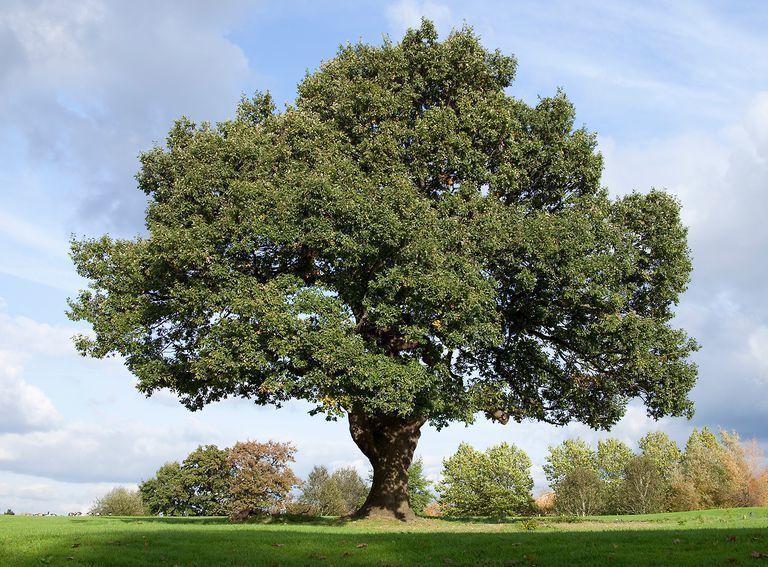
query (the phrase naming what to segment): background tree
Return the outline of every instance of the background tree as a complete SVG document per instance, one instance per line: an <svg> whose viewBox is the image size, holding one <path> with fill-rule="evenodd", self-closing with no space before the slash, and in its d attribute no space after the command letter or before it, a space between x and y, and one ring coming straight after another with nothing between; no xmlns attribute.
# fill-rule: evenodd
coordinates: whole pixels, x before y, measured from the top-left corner
<svg viewBox="0 0 768 567"><path fill-rule="evenodd" d="M750 477L748 483L749 489L749 506L768 506L768 465L766 465L765 453L760 447L754 438L744 445L744 453L746 461L746 468Z"/></svg>
<svg viewBox="0 0 768 567"><path fill-rule="evenodd" d="M485 49L466 26L439 42L434 26L426 20L397 43L347 45L301 82L295 104L278 113L267 94L242 102L234 119L212 126L181 119L170 130L165 145L143 154L137 180L148 198L145 236L123 241L105 237L73 241L72 255L79 274L91 282L70 304L70 317L91 322L96 336L77 339L79 351L92 356L122 355L144 394L170 388L190 410L231 395L278 406L291 397L307 400L330 418L347 417L353 439L373 465L372 490L359 513L409 518L407 472L424 423L441 427L453 420L471 422L479 411L498 421L533 419L561 425L577 419L594 428L608 428L621 418L630 399L642 398L650 416L689 415L696 368L687 360L695 342L671 326L672 308L687 284L691 266L677 201L658 190L611 199L600 184L602 164L594 134L574 126L575 109L561 92L531 106L507 94L515 73L516 59Z"/></svg>
<svg viewBox="0 0 768 567"><path fill-rule="evenodd" d="M724 464L729 476L732 480L733 491L729 498L729 505L745 507L750 506L761 506L765 504L768 493L768 488L765 484L766 476L766 470L764 455L754 438L750 443L743 443L736 432L720 431L719 435L723 451Z"/></svg>
<svg viewBox="0 0 768 567"><path fill-rule="evenodd" d="M234 473L230 480L230 517L237 519L243 519L255 515L284 512L291 490L300 482L288 464L294 461L295 447L289 443L248 441L236 443L229 451L228 463Z"/></svg>
<svg viewBox="0 0 768 567"><path fill-rule="evenodd" d="M596 461L598 472L604 484L603 505L603 513L611 514L616 513L622 508L620 489L625 480L625 473L628 465L635 455L632 450L626 443L614 438L607 438L598 442Z"/></svg>
<svg viewBox="0 0 768 567"><path fill-rule="evenodd" d="M584 516L596 514L602 509L604 500L604 483L595 469L587 466L577 466L569 470L557 485L555 501L555 510L561 514Z"/></svg>
<svg viewBox="0 0 768 567"><path fill-rule="evenodd" d="M365 500L370 487L360 475L354 467L342 467L335 470L331 476L339 487L344 501L344 511L342 515L351 515L358 509Z"/></svg>
<svg viewBox="0 0 768 567"><path fill-rule="evenodd" d="M617 512L633 514L645 514L659 512L663 510L667 494L665 482L660 473L656 462L648 455L633 456L626 464L621 482L617 484L616 489L617 497L615 501Z"/></svg>
<svg viewBox="0 0 768 567"><path fill-rule="evenodd" d="M316 516L342 516L345 512L346 506L338 484L332 481L328 469L324 466L315 466L302 486L302 492L298 499L302 512Z"/></svg>
<svg viewBox="0 0 768 567"><path fill-rule="evenodd" d="M548 453L543 469L548 482L553 491L557 492L560 485L570 471L577 469L586 469L593 470L597 475L597 455L583 439L579 438L565 440L558 446L549 446Z"/></svg>
<svg viewBox="0 0 768 567"><path fill-rule="evenodd" d="M199 447L189 454L180 466L177 462L167 463L160 468L154 477L140 483L139 489L148 511L153 514L195 516L220 516L229 514L230 482L232 471L228 462L228 449L220 449L214 444Z"/></svg>
<svg viewBox="0 0 768 567"><path fill-rule="evenodd" d="M116 487L97 500L90 509L89 515L112 516L140 516L146 513L139 492L121 487Z"/></svg>
<svg viewBox="0 0 768 567"><path fill-rule="evenodd" d="M673 470L668 483L667 494L665 508L668 511L682 511L695 510L701 508L701 504L700 497L694 484L684 473L682 466Z"/></svg>
<svg viewBox="0 0 768 567"><path fill-rule="evenodd" d="M162 465L157 471L154 477L143 481L139 485L139 490L148 512L153 515L161 514L167 516L189 515L189 509L187 505L190 495L183 481L181 466L178 462L173 461Z"/></svg>
<svg viewBox="0 0 768 567"><path fill-rule="evenodd" d="M438 485L440 507L443 514L447 516L502 516L528 513L532 510L533 500L531 493L533 482L530 472L531 462L528 456L516 446L504 443L490 447L485 452L481 452L462 442L455 454L443 461L442 481Z"/></svg>
<svg viewBox="0 0 768 567"><path fill-rule="evenodd" d="M230 493L229 486L232 474L228 458L229 449L220 449L215 445L198 446L183 462L181 468L183 478L182 482L190 495L187 504L194 516L222 516L228 513Z"/></svg>
<svg viewBox="0 0 768 567"><path fill-rule="evenodd" d="M681 511L685 509L695 509L698 505L698 498L695 494L695 489L685 477L682 470L682 454L676 442L670 439L667 434L660 431L649 432L640 439L638 443L641 455L649 458L659 474L664 490L664 500L663 509L668 510Z"/></svg>
<svg viewBox="0 0 768 567"><path fill-rule="evenodd" d="M315 466L304 483L302 493L299 497L298 502L308 514L320 516L343 516L351 514L360 506L368 491L368 486L353 467L338 468L332 475L325 466Z"/></svg>
<svg viewBox="0 0 768 567"><path fill-rule="evenodd" d="M424 475L423 464L423 459L419 457L413 460L408 470L408 494L410 505L416 514L423 515L424 510L429 504L435 500L435 495L430 488L433 483Z"/></svg>
<svg viewBox="0 0 768 567"><path fill-rule="evenodd" d="M682 458L682 454L677 444L664 433L660 431L648 433L639 440L638 445L640 449L641 455L647 456L653 463L663 480L668 481L677 468L680 464Z"/></svg>
<svg viewBox="0 0 768 567"><path fill-rule="evenodd" d="M688 439L682 461L682 467L684 475L692 485L697 495L700 507L705 509L728 506L736 486L736 480L727 465L727 457L726 453L716 436L705 426L702 430L694 429Z"/></svg>

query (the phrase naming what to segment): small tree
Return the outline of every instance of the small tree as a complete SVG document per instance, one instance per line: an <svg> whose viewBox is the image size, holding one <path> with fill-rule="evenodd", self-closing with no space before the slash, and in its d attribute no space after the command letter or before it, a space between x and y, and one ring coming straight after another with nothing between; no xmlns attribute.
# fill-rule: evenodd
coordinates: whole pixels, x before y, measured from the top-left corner
<svg viewBox="0 0 768 567"><path fill-rule="evenodd" d="M344 510L342 515L349 515L354 513L364 502L370 488L370 486L360 475L354 467L343 467L334 471L331 477L339 488L344 502Z"/></svg>
<svg viewBox="0 0 768 567"><path fill-rule="evenodd" d="M666 433L658 431L648 433L640 439L638 444L642 455L646 456L650 458L663 480L669 481L680 464L682 458L682 454L676 443L668 437Z"/></svg>
<svg viewBox="0 0 768 567"><path fill-rule="evenodd" d="M656 464L651 457L644 455L631 458L625 468L623 480L617 485L617 510L623 512L631 514L643 514L663 511L666 495L666 485L659 472Z"/></svg>
<svg viewBox="0 0 768 567"><path fill-rule="evenodd" d="M535 505L539 515L549 515L555 510L556 494L551 491L550 491L539 494L535 499Z"/></svg>
<svg viewBox="0 0 768 567"><path fill-rule="evenodd" d="M167 463L158 469L155 477L144 481L138 486L149 512L153 514L193 516L217 516L228 515L229 497L229 484L232 472L227 459L229 449L220 449L214 444L199 447L187 456L181 465L177 462Z"/></svg>
<svg viewBox="0 0 768 567"><path fill-rule="evenodd" d="M353 467L340 468L330 475L326 466L315 466L302 486L303 490L298 501L309 514L323 516L343 516L351 514L358 508L368 492L368 486Z"/></svg>
<svg viewBox="0 0 768 567"><path fill-rule="evenodd" d="M745 456L750 477L748 490L749 494L750 506L768 506L768 466L766 466L765 455L755 439L753 439L745 445Z"/></svg>
<svg viewBox="0 0 768 567"><path fill-rule="evenodd" d="M764 454L754 438L750 443L743 443L736 432L720 431L719 435L724 452L724 462L729 475L733 480L733 491L730 497L730 506L762 506L766 501L768 489L765 483L767 469L764 463Z"/></svg>
<svg viewBox="0 0 768 567"><path fill-rule="evenodd" d="M139 485L139 490L148 512L153 515L160 514L167 516L189 515L188 503L190 496L188 489L184 484L181 472L181 465L174 461L163 464L157 471L154 477L143 481Z"/></svg>
<svg viewBox="0 0 768 567"><path fill-rule="evenodd" d="M560 446L549 446L546 461L543 467L548 482L553 491L557 492L560 484L570 472L576 469L592 469L597 475L597 455L583 439L565 439Z"/></svg>
<svg viewBox="0 0 768 567"><path fill-rule="evenodd" d="M462 442L455 454L443 461L443 479L438 485L441 509L446 516L501 516L527 513L531 512L533 500L531 494L533 483L530 473L531 461L525 453L515 446L504 443L489 448L483 453Z"/></svg>
<svg viewBox="0 0 768 567"><path fill-rule="evenodd" d="M622 508L620 492L620 488L624 480L627 466L634 456L630 447L618 439L610 438L599 441L596 457L596 462L599 474L604 483L603 513L611 514L616 513Z"/></svg>
<svg viewBox="0 0 768 567"><path fill-rule="evenodd" d="M331 476L326 466L315 466L302 486L302 492L299 497L298 502L308 514L319 516L338 516L343 515L345 508L343 499L337 483L331 481Z"/></svg>
<svg viewBox="0 0 768 567"><path fill-rule="evenodd" d="M4 515L15 515L15 513L12 509L8 508L4 513Z"/></svg>
<svg viewBox="0 0 768 567"><path fill-rule="evenodd" d="M233 473L228 460L228 449L220 449L215 445L198 446L183 462L181 466L182 482L189 495L187 506L191 515L200 516L220 516L227 515L229 507L230 491L230 481Z"/></svg>
<svg viewBox="0 0 768 567"><path fill-rule="evenodd" d="M665 509L669 511L684 511L693 510L701 508L701 501L695 485L684 473L682 467L676 467L672 472L668 482L668 486L665 505Z"/></svg>
<svg viewBox="0 0 768 567"><path fill-rule="evenodd" d="M680 510L682 506L697 506L698 498L691 491L690 483L684 479L681 466L682 454L677 444L665 433L660 431L649 432L638 441L641 456L648 457L658 473L662 483L664 494L664 502L661 507L666 510Z"/></svg>
<svg viewBox="0 0 768 567"><path fill-rule="evenodd" d="M604 484L596 470L588 466L578 466L568 471L562 479L557 484L555 507L556 511L561 514L584 516L598 513L603 506L604 496Z"/></svg>
<svg viewBox="0 0 768 567"><path fill-rule="evenodd" d="M142 501L141 496L138 490L129 490L123 487L116 487L100 498L96 500L89 512L90 515L109 516L140 516L145 514L145 510Z"/></svg>
<svg viewBox="0 0 768 567"><path fill-rule="evenodd" d="M419 515L423 515L424 510L429 504L435 500L435 496L430 488L433 483L424 476L423 465L423 458L417 457L411 464L408 470L408 492L410 504L415 513Z"/></svg>
<svg viewBox="0 0 768 567"><path fill-rule="evenodd" d="M705 426L702 430L694 429L687 442L682 461L683 472L696 491L701 508L712 508L728 506L736 489L736 478L728 466L728 456L724 447L719 443L717 437Z"/></svg>
<svg viewBox="0 0 768 567"><path fill-rule="evenodd" d="M299 484L299 480L288 464L294 461L295 448L292 444L269 441L265 443L249 441L236 443L229 452L228 463L234 472L230 482L230 492L231 496L230 517L239 519L266 513L279 513L284 512L291 489Z"/></svg>

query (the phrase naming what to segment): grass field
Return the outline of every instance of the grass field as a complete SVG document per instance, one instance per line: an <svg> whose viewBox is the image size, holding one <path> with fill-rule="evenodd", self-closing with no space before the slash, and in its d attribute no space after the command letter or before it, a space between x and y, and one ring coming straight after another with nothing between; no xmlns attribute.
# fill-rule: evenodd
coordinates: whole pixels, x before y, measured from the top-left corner
<svg viewBox="0 0 768 567"><path fill-rule="evenodd" d="M751 565L768 564L768 507L636 516L604 516L575 521L559 521L547 518L526 519L497 523L486 520L455 521L431 519L408 524L370 521L343 522L327 519L306 522L231 524L220 518L192 518L40 517L0 516L0 566L78 565L235 566L307 565L326 566L379 566L470 565L493 566L530 565L551 566L600 565Z"/></svg>

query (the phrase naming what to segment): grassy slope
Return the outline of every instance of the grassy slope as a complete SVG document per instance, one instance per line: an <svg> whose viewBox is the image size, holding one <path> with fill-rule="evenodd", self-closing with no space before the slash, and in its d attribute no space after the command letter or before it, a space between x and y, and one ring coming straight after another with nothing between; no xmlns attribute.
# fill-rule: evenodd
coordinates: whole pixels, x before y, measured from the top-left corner
<svg viewBox="0 0 768 567"><path fill-rule="evenodd" d="M310 523L229 525L223 519L173 518L73 518L0 516L0 565L165 565L169 566L246 565L334 565L338 566L387 565L413 566L430 565L686 565L755 564L754 551L768 554L768 507L627 517L597 517L578 522L555 522L545 519L509 522L425 520L410 524L371 522L338 523L328 519ZM759 559L768 566L768 557Z"/></svg>

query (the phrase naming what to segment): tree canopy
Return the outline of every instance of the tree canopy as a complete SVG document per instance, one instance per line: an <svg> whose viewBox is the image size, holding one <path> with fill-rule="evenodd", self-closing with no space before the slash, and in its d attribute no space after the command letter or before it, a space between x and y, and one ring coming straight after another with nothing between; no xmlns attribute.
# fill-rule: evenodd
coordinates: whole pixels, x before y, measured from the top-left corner
<svg viewBox="0 0 768 567"><path fill-rule="evenodd" d="M677 201L661 190L613 199L600 184L602 161L593 132L574 127L575 109L562 92L530 105L508 94L517 67L515 58L484 49L470 27L456 30L442 41L427 20L397 43L347 45L301 82L295 103L278 112L267 93L242 100L233 119L214 125L181 119L171 128L165 144L142 154L138 183L147 196L146 235L126 240L104 237L72 241L74 263L91 285L70 302L72 319L90 321L96 335L77 339L80 352L97 357L120 353L146 395L167 387L191 410L232 395L278 406L290 399L304 399L331 419L348 415L352 437L374 466L373 495L388 489L402 506L408 469L421 425L473 420L479 412L501 422L535 419L559 425L575 420L606 429L620 419L630 398L642 398L651 416L690 415L693 406L687 397L697 371L687 358L696 345L684 332L671 326L672 308L687 285L691 265Z"/></svg>

